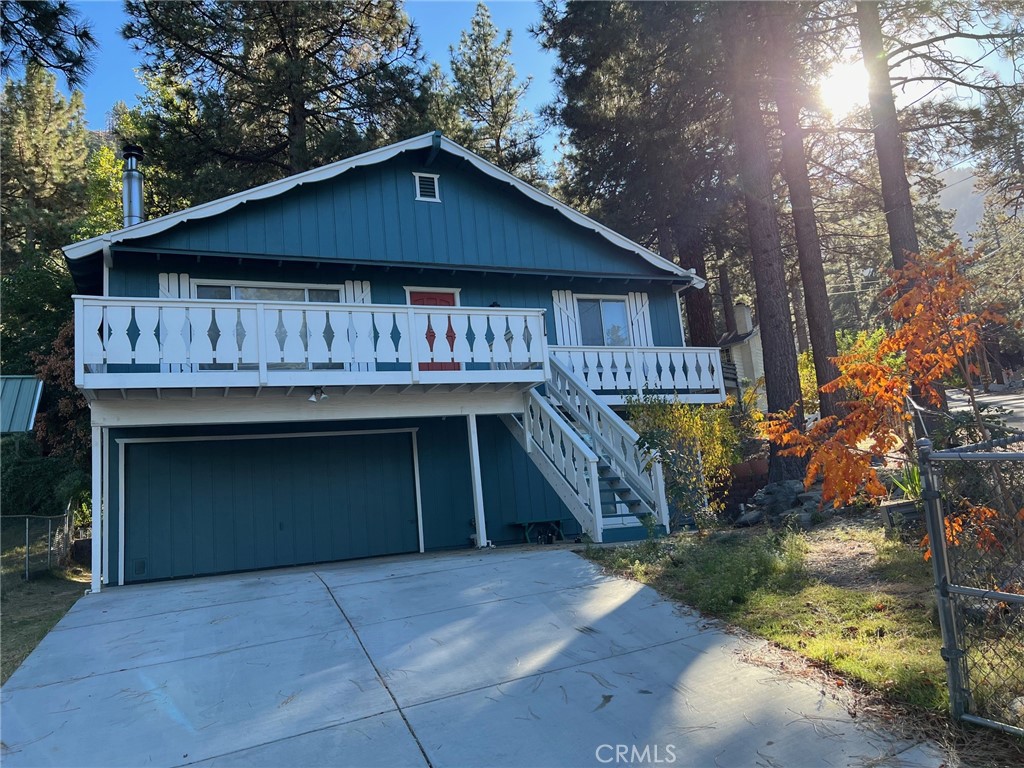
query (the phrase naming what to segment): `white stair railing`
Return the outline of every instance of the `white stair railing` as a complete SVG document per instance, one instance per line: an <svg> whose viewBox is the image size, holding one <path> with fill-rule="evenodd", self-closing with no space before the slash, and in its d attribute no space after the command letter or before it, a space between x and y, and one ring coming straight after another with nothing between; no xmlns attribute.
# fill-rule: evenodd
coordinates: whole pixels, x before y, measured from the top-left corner
<svg viewBox="0 0 1024 768"><path fill-rule="evenodd" d="M662 466L637 444L639 435L605 403L557 357L552 356L550 362L550 376L546 385L547 393L569 413L570 418L588 432L596 444L594 448L607 455L610 465L652 509L656 511L661 523L668 528L669 522Z"/></svg>
<svg viewBox="0 0 1024 768"><path fill-rule="evenodd" d="M534 389L526 393L521 423L513 416L502 417L504 422L520 442L532 460L593 541L602 542L603 528L598 469L598 457L561 415Z"/></svg>

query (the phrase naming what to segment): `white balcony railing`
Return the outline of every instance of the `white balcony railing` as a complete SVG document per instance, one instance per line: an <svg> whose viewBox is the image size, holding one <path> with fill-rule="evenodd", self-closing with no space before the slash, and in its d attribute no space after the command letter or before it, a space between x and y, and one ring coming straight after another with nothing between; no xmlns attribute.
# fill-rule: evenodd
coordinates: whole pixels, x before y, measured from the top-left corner
<svg viewBox="0 0 1024 768"><path fill-rule="evenodd" d="M541 382L546 379L548 354L543 309L522 309L160 299L76 297L76 383L85 389L163 387L222 387L365 384L397 384Z"/></svg>
<svg viewBox="0 0 1024 768"><path fill-rule="evenodd" d="M719 348L685 347L617 347L553 346L550 352L559 360L592 391L600 395L606 403L621 404L627 395L639 396L646 394L675 395L685 402L702 403L720 403L725 397Z"/></svg>

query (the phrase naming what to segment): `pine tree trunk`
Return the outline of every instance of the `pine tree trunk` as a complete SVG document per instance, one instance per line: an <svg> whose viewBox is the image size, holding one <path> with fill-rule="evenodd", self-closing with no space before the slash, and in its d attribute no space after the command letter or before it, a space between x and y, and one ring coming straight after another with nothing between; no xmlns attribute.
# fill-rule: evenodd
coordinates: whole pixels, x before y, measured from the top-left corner
<svg viewBox="0 0 1024 768"><path fill-rule="evenodd" d="M772 52L769 59L772 69L779 124L782 131L782 167L789 191L795 230L804 303L818 389L837 378L840 373L831 359L838 355L834 320L828 298L821 248L803 142L803 133L799 120L799 107L796 100L796 85L795 68L790 53L795 47L787 4L780 3L768 9L765 15ZM837 415L837 396L819 393L821 416Z"/></svg>
<svg viewBox="0 0 1024 768"><path fill-rule="evenodd" d="M698 276L707 279L707 269L703 249L702 235L695 210L690 206L683 206L674 221L674 228L679 265L687 269L694 269ZM686 315L689 332L688 344L692 346L707 347L717 346L711 297L709 291L705 290L689 290L685 296Z"/></svg>
<svg viewBox="0 0 1024 768"><path fill-rule="evenodd" d="M289 166L291 173L299 173L308 170L307 129L305 107L300 98L294 96L289 106L287 126Z"/></svg>
<svg viewBox="0 0 1024 768"><path fill-rule="evenodd" d="M888 62L884 49L879 12L879 3L875 0L861 0L855 4L862 52L869 79L869 102L874 132L875 151L878 160L883 201L894 268L902 269L907 253L918 254L920 249L915 226L910 189L906 174L904 147L902 143L889 73Z"/></svg>
<svg viewBox="0 0 1024 768"><path fill-rule="evenodd" d="M811 347L808 332L807 319L804 312L804 299L801 287L799 274L795 274L790 278L789 289L792 307L792 313L795 325L797 347L798 353L802 354L809 351Z"/></svg>
<svg viewBox="0 0 1024 768"><path fill-rule="evenodd" d="M850 297L850 301L856 321L858 330L864 330L864 320L860 305L860 301L858 297L858 287L856 283L855 276L848 252L844 257L844 262L846 269L846 273L848 286L846 291Z"/></svg>
<svg viewBox="0 0 1024 768"><path fill-rule="evenodd" d="M796 356L775 202L772 187L772 164L758 96L754 56L759 45L748 24L747 3L724 3L718 6L726 48L731 51L731 99L733 111L733 129L739 173L745 201L748 234L752 253L757 312L762 341L768 411L779 412L796 405L795 424L802 427L803 418ZM770 455L769 478L771 482L803 478L804 462L798 458L781 456L773 444Z"/></svg>
<svg viewBox="0 0 1024 768"><path fill-rule="evenodd" d="M737 332L737 328L735 316L734 301L731 285L729 278L727 265L724 262L724 250L720 246L716 244L716 250L719 256L719 261L718 272L719 278L721 299L726 330L728 334L733 334Z"/></svg>

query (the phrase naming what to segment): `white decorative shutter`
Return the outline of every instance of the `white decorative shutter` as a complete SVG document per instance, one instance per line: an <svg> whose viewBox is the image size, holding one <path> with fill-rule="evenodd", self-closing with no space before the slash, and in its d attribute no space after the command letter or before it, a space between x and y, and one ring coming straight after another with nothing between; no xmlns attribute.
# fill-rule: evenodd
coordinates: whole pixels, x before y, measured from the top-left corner
<svg viewBox="0 0 1024 768"><path fill-rule="evenodd" d="M158 273L158 298L176 299L181 298L191 298L191 285L188 273ZM172 372L176 373L192 369L191 367L179 364L161 364L161 372L167 373ZM180 329L161 328L161 345L167 334L176 331L180 333Z"/></svg>
<svg viewBox="0 0 1024 768"><path fill-rule="evenodd" d="M344 303L367 304L372 303L371 299L370 284L368 281L346 281L343 286L341 300Z"/></svg>
<svg viewBox="0 0 1024 768"><path fill-rule="evenodd" d="M160 273L158 276L159 294L159 298L191 298L191 287L189 275L185 273Z"/></svg>
<svg viewBox="0 0 1024 768"><path fill-rule="evenodd" d="M340 299L343 303L358 304L371 304L370 282L366 281L346 281L342 286ZM362 363L353 365L352 370L365 372L375 370L375 363Z"/></svg>
<svg viewBox="0 0 1024 768"><path fill-rule="evenodd" d="M633 345L639 347L649 347L654 346L651 325L648 294L644 292L629 292L627 296L627 309L630 319Z"/></svg>
<svg viewBox="0 0 1024 768"><path fill-rule="evenodd" d="M579 346L579 322L576 301L571 291L552 290L555 315L555 323L557 344L565 346Z"/></svg>

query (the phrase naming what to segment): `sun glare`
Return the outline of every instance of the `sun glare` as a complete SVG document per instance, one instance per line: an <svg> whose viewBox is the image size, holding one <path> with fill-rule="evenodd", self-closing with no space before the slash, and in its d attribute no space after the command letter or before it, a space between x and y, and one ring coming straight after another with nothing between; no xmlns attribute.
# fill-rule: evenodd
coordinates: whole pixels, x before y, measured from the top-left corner
<svg viewBox="0 0 1024 768"><path fill-rule="evenodd" d="M867 74L862 62L835 64L819 85L819 97L822 104L834 118L841 119L857 108L866 104L868 91Z"/></svg>

